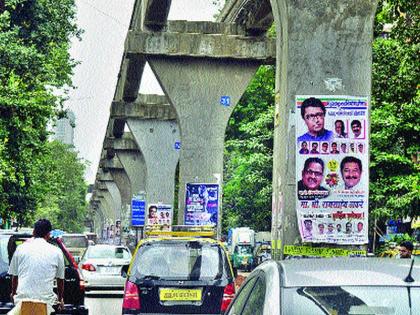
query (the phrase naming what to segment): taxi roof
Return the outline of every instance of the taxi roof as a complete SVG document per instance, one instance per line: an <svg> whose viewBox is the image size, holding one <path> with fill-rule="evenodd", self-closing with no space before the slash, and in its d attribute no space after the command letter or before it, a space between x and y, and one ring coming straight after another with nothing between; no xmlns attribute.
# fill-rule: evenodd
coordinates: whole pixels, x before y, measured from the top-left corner
<svg viewBox="0 0 420 315"><path fill-rule="evenodd" d="M286 287L319 286L420 286L420 262L415 260L411 276L416 280L410 283L403 281L409 273L412 260L408 259L370 258L328 258L324 259L297 259L285 260L278 263L281 276L281 286Z"/></svg>

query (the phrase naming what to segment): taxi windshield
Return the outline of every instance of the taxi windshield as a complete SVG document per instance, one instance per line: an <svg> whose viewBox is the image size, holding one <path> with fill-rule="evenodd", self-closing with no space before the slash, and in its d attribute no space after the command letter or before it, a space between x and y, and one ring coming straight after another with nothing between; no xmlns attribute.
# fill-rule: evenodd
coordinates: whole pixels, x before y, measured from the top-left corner
<svg viewBox="0 0 420 315"><path fill-rule="evenodd" d="M138 279L144 279L151 278L155 279L180 280L210 280L219 279L223 276L227 276L227 270L228 266L222 250L215 244L208 244L195 241L188 241L186 242L158 242L145 244L139 248L132 270L132 274Z"/></svg>
<svg viewBox="0 0 420 315"><path fill-rule="evenodd" d="M378 287L356 286L344 287L309 287L291 288L285 289L285 294L284 307L286 307L286 313L291 315L304 314L322 315L329 314L349 315L356 314L387 314L391 315L420 314L420 299L412 298L420 294L420 288L412 288L409 290L405 287Z"/></svg>

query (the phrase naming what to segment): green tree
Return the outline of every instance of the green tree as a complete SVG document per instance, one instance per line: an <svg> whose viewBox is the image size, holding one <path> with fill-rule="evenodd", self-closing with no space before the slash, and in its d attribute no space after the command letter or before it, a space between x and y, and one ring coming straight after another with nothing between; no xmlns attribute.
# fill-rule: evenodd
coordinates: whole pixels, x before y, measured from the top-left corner
<svg viewBox="0 0 420 315"><path fill-rule="evenodd" d="M382 220L401 217L418 215L420 190L420 182L418 154L420 150L420 100L418 87L420 83L419 51L420 45L419 38L420 30L419 26L420 14L417 1L389 0L380 2L376 18L376 37L373 46L373 73L371 127L370 199L371 211L375 218ZM391 29L389 33L383 33L383 27L388 25Z"/></svg>
<svg viewBox="0 0 420 315"><path fill-rule="evenodd" d="M228 125L226 134L225 157L225 183L223 193L223 224L225 228L236 226L249 226L259 230L269 230L271 226L272 163L273 138L274 96L275 70L274 66L261 66L239 102L236 106Z"/></svg>
<svg viewBox="0 0 420 315"><path fill-rule="evenodd" d="M48 218L52 223L54 227L70 232L82 232L84 228L84 224L88 213L85 198L87 191L87 185L84 180L84 172L86 168L86 163L78 158L77 153L68 146L56 141L47 144L46 149L42 157L38 162L36 166L37 172L33 183L34 189L37 193L37 206L33 217L35 220L41 218Z"/></svg>
<svg viewBox="0 0 420 315"><path fill-rule="evenodd" d="M60 111L63 97L57 97L56 90L66 91L66 87L71 86L71 75L75 63L70 57L69 52L70 38L79 33L74 22L75 16L75 5L73 0L6 0L1 2L0 11L0 163L1 167L0 178L0 216L7 217L14 213L23 221L36 207L37 202L36 197L37 193L33 187L34 175L37 171L35 167L44 152L47 139L47 123Z"/></svg>

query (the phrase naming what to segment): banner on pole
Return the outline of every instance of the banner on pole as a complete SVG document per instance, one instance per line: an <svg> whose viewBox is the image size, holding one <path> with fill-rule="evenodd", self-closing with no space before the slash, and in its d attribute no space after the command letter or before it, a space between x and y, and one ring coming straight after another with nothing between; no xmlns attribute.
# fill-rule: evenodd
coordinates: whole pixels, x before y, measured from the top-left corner
<svg viewBox="0 0 420 315"><path fill-rule="evenodd" d="M368 97L342 96L296 96L296 184L297 188L296 197L298 225L303 242L346 244L368 244L368 191L369 187L368 168L369 139L368 130Z"/></svg>
<svg viewBox="0 0 420 315"><path fill-rule="evenodd" d="M218 220L219 200L219 184L193 183L186 183L186 197L184 219L185 225L217 225Z"/></svg>

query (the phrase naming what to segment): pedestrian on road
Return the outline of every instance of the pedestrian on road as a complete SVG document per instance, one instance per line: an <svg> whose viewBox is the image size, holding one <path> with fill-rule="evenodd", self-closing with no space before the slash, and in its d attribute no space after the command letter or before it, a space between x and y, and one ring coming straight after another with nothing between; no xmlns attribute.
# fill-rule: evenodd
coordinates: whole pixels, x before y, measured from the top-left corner
<svg viewBox="0 0 420 315"><path fill-rule="evenodd" d="M409 259L412 258L412 252L414 248L413 243L412 243L409 241L402 241L404 242L400 243L399 250L399 255L396 257L404 259L407 258Z"/></svg>
<svg viewBox="0 0 420 315"><path fill-rule="evenodd" d="M45 219L40 219L34 224L33 237L17 247L11 261L8 273L12 276L12 285L11 296L17 308L21 307L21 302L29 300L40 301L47 304L48 315L53 312L52 306L57 304L57 296L53 293L54 281L57 278L58 308L60 310L64 308L63 293L64 295L64 258L62 252L56 247L48 242L52 228L50 221Z"/></svg>

